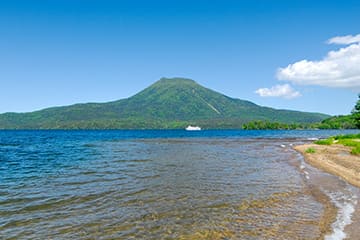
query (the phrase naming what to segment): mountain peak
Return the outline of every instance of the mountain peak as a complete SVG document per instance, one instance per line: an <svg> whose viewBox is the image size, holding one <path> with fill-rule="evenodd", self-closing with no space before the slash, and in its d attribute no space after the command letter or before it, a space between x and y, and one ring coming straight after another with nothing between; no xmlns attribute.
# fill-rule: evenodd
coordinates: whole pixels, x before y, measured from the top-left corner
<svg viewBox="0 0 360 240"><path fill-rule="evenodd" d="M183 128L190 124L200 125L205 128L241 128L242 124L254 120L260 120L277 121L287 123L299 122L303 123L320 121L327 117L326 115L273 109L259 106L248 101L231 98L203 86L191 79L176 77L174 78L162 78L142 91L129 98L107 103L78 104L70 106L51 108L31 113L17 114L0 114L0 129L32 129L47 128L51 129L62 128L68 129L73 128Z"/></svg>
<svg viewBox="0 0 360 240"><path fill-rule="evenodd" d="M155 84L197 84L196 81L195 81L191 79L178 77L170 78L162 77L161 79L154 83Z"/></svg>

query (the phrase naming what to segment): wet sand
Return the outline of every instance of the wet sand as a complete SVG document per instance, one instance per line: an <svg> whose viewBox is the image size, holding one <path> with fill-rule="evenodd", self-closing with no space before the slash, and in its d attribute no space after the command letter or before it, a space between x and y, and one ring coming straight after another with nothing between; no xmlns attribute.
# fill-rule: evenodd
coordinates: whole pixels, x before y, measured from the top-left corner
<svg viewBox="0 0 360 240"><path fill-rule="evenodd" d="M354 186L359 188L357 195L359 196L360 192L360 156L352 155L350 152L352 148L337 144L329 145L306 144L304 145L299 145L294 147L295 150L301 153L304 157L306 162L313 166L326 172L337 176ZM357 239L360 232L360 206L356 203L354 211L351 218L351 223L345 227L346 237L345 239ZM307 148L311 148L315 149L315 153L306 153ZM331 217L334 219L334 216Z"/></svg>
<svg viewBox="0 0 360 240"><path fill-rule="evenodd" d="M321 169L327 172L338 176L356 187L360 187L360 156L353 155L350 153L351 149L350 147L346 147L342 145L334 144L329 146L329 145L306 144L293 147L304 155L306 161L313 166ZM311 148L315 149L315 153L306 153L307 148Z"/></svg>

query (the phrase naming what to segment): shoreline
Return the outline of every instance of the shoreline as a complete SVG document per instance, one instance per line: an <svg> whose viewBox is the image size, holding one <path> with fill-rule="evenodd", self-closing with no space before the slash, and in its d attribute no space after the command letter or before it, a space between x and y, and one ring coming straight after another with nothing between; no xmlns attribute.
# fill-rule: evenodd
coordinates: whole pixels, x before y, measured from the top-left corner
<svg viewBox="0 0 360 240"><path fill-rule="evenodd" d="M351 148L339 144L327 145L320 145L312 143L310 144L306 144L294 146L293 149L300 153L303 157L306 163L322 171L338 177L345 182L353 186L356 190L358 198L360 195L360 156L351 154ZM357 200L351 204L344 205L342 206L327 197L328 198L326 202L332 205L329 209L337 209L337 216L324 213L325 217L327 214L330 219L324 224L328 226L333 226L333 232L330 237L326 235L325 239L333 239L332 236L336 236L336 239L352 239L353 237L358 235L359 231L360 207L356 204ZM342 226L336 232L334 228L339 228L339 220L340 220ZM345 212L343 211L347 211L348 217L344 216ZM313 151L306 151L311 147Z"/></svg>
<svg viewBox="0 0 360 240"><path fill-rule="evenodd" d="M294 149L303 155L306 162L313 166L322 170L326 172L337 176L354 186L360 188L360 157L350 154L351 148L339 144L327 145L307 144L302 145L294 146ZM313 153L307 153L306 150L312 148L316 151Z"/></svg>

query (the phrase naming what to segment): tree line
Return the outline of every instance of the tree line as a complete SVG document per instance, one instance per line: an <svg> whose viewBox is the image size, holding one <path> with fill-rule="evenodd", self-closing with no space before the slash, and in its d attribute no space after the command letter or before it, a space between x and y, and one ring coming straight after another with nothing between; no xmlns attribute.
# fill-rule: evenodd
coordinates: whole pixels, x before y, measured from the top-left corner
<svg viewBox="0 0 360 240"><path fill-rule="evenodd" d="M284 130L307 129L360 129L360 93L358 96L359 98L354 107L351 114L347 115L339 116L334 116L326 119L318 123L306 124L289 124L276 122L256 120L243 124L242 128L248 130L263 130L267 129L272 130L274 129L279 130Z"/></svg>

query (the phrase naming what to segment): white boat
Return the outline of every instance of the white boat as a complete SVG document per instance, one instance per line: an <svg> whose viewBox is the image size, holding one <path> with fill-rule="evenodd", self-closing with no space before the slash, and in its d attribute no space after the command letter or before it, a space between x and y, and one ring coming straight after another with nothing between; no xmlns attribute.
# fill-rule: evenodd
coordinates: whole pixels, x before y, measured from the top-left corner
<svg viewBox="0 0 360 240"><path fill-rule="evenodd" d="M198 126L193 126L189 125L189 126L185 128L185 130L190 131L199 131L202 129Z"/></svg>

